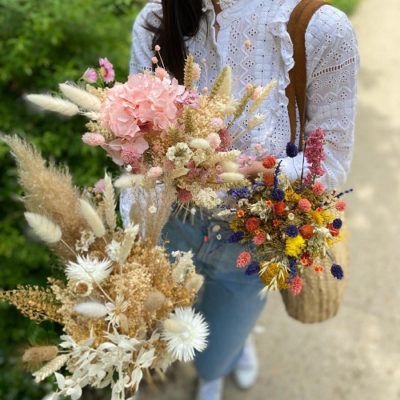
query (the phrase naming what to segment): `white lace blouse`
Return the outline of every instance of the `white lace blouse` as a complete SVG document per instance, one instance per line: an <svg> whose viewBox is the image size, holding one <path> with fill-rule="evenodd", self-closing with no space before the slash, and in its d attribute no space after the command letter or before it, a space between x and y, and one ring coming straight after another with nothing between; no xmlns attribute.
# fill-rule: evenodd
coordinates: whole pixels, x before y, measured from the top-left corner
<svg viewBox="0 0 400 400"><path fill-rule="evenodd" d="M283 159L283 167L291 179L295 179L301 169L302 153L293 159L286 158L285 152L290 133L285 90L289 82L289 71L293 65L293 46L287 31L287 25L291 12L300 0L221 0L222 12L216 17L211 0L203 0L205 14L198 34L187 41L188 51L194 55L195 59L208 73L203 75L199 87L209 86L223 66L231 65L234 78L234 94L239 97L246 83L264 85L273 79L277 80L277 87L259 111L267 115L265 122L244 137L236 147L248 154L254 154L254 144L261 144L267 154L274 154ZM312 19L306 34L307 72L307 114L306 134L317 128L325 129L327 144L324 165L327 173L323 180L328 187L335 188L342 186L350 167L352 155L356 102L356 81L358 65L357 42L351 25L345 14L331 6L327 5L319 9ZM148 2L138 16L133 27L133 41L130 65L130 72L135 73L151 67L152 47L152 33L145 29L146 22L157 26L162 11L160 1L154 0ZM214 27L215 17L220 27L217 36Z"/></svg>

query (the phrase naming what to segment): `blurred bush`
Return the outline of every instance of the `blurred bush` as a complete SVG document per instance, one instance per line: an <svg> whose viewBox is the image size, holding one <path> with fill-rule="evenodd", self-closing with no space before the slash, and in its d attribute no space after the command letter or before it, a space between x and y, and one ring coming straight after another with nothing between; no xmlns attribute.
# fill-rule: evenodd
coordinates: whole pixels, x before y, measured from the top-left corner
<svg viewBox="0 0 400 400"><path fill-rule="evenodd" d="M112 167L101 151L84 146L79 142L83 127L81 119L61 120L54 115L40 114L29 109L23 99L25 93L56 90L58 82L79 78L87 67L97 65L99 56L106 56L115 64L117 75L122 79L127 76L132 23L141 3L133 0L0 0L0 131L27 136L43 153L45 157L68 165L78 185L92 185L103 176L105 165ZM4 145L0 145L0 288L12 288L21 283L44 284L47 277L56 263L42 245L25 236L26 226L23 219L23 208L19 198L21 191L16 181L15 164ZM0 305L0 400L33 400L42 398L46 389L33 384L28 373L23 373L17 360L24 344L52 343L56 335L52 325L37 326L23 318L11 307Z"/></svg>
<svg viewBox="0 0 400 400"><path fill-rule="evenodd" d="M359 0L332 0L332 4L339 8L345 12L350 15L351 14L354 12L359 2Z"/></svg>
<svg viewBox="0 0 400 400"><path fill-rule="evenodd" d="M144 1L130 0L0 0L0 57L2 61L0 69L0 131L27 136L43 153L44 157L68 164L78 185L93 185L103 174L105 165L112 169L111 163L107 161L103 152L81 145L79 138L82 132L82 120L62 120L53 115L39 114L29 109L23 100L24 93L41 92L51 89L55 90L58 82L79 78L87 67L96 65L99 56L106 56L115 64L117 75L122 78L127 75L129 55L131 23ZM44 285L45 277L53 273L56 263L43 246L26 236L26 225L22 217L23 209L20 199L21 191L16 181L15 164L4 145L0 144L0 276L0 288L15 288L20 283ZM28 373L23 373L18 357L26 344L45 344L54 342L57 336L57 328L49 324L36 325L23 318L11 307L0 305L0 400L32 400L41 399L49 387L34 385ZM335 0L334 4L349 12L353 10L356 0Z"/></svg>

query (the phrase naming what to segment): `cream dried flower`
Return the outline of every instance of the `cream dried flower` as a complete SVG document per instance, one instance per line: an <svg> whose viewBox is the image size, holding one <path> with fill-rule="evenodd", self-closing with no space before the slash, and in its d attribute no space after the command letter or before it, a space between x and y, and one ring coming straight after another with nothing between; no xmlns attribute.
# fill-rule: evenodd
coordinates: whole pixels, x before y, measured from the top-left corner
<svg viewBox="0 0 400 400"><path fill-rule="evenodd" d="M89 256L78 256L76 262L69 261L66 267L66 274L68 279L75 282L84 281L90 283L100 283L109 277L112 271L112 264L111 260L107 259L99 260L96 258L92 258Z"/></svg>
<svg viewBox="0 0 400 400"><path fill-rule="evenodd" d="M192 156L192 151L186 143L180 142L173 146L169 147L166 155L169 160L173 162L174 162L177 167L181 167L185 166Z"/></svg>
<svg viewBox="0 0 400 400"><path fill-rule="evenodd" d="M69 101L50 95L30 94L26 96L27 100L33 104L34 104L45 110L53 112L70 117L77 115L79 112L79 108L73 103Z"/></svg>
<svg viewBox="0 0 400 400"><path fill-rule="evenodd" d="M97 319L104 318L107 314L108 316L108 311L107 307L103 304L99 302L95 301L89 301L87 302L83 302L76 305L75 304L74 311L77 313L85 317L92 319Z"/></svg>
<svg viewBox="0 0 400 400"><path fill-rule="evenodd" d="M164 321L163 327L162 338L164 340L168 343L168 350L175 359L186 362L193 361L196 351L202 352L207 346L207 339L209 332L208 326L202 315L197 313L192 308L177 308L170 315L168 319Z"/></svg>
<svg viewBox="0 0 400 400"><path fill-rule="evenodd" d="M100 111L101 103L98 97L94 95L89 93L85 90L80 88L75 85L66 83L61 83L63 84L59 84L59 88L64 95L66 97L70 100L77 105L81 107L86 111L96 112Z"/></svg>
<svg viewBox="0 0 400 400"><path fill-rule="evenodd" d="M193 200L198 207L206 208L207 209L211 209L215 208L221 204L221 200L216 192L210 188L205 188L198 191L196 191L193 195Z"/></svg>

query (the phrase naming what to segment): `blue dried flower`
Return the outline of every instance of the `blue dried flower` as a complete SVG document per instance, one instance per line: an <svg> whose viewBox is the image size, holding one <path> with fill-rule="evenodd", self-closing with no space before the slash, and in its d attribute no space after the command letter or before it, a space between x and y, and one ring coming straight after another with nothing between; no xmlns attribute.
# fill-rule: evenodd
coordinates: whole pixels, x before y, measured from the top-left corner
<svg viewBox="0 0 400 400"><path fill-rule="evenodd" d="M228 194L235 198L236 199L249 198L251 194L248 188L244 187L240 188L236 188L229 190Z"/></svg>
<svg viewBox="0 0 400 400"><path fill-rule="evenodd" d="M297 276L297 272L296 265L297 264L296 259L295 257L290 256L288 257L290 272L289 281L296 276Z"/></svg>
<svg viewBox="0 0 400 400"><path fill-rule="evenodd" d="M227 243L237 243L241 241L242 240L244 236L244 232L240 231L234 233L227 239Z"/></svg>
<svg viewBox="0 0 400 400"><path fill-rule="evenodd" d="M283 201L285 197L285 194L283 190L275 188L272 192L272 198L277 201Z"/></svg>
<svg viewBox="0 0 400 400"><path fill-rule="evenodd" d="M249 276L253 275L257 273L259 273L260 269L259 263L255 261L252 261L247 268L245 273Z"/></svg>
<svg viewBox="0 0 400 400"><path fill-rule="evenodd" d="M293 238L297 237L299 233L299 229L294 225L289 225L286 229L285 231L288 236Z"/></svg>
<svg viewBox="0 0 400 400"><path fill-rule="evenodd" d="M287 145L286 150L287 156L291 158L293 158L297 156L299 152L298 147L294 144L290 142Z"/></svg>
<svg viewBox="0 0 400 400"><path fill-rule="evenodd" d="M342 220L338 218L339 219L335 219L332 224L332 226L336 229L341 229L343 224Z"/></svg>
<svg viewBox="0 0 400 400"><path fill-rule="evenodd" d="M341 266L337 264L333 264L331 268L331 272L334 277L339 280L342 280L344 276L344 274L343 270Z"/></svg>

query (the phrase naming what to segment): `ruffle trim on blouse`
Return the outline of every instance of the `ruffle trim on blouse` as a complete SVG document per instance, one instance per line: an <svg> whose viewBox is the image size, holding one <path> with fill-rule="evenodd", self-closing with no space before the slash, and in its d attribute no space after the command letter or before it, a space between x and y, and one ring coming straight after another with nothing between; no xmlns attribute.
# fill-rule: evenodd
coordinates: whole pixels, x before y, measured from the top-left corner
<svg viewBox="0 0 400 400"><path fill-rule="evenodd" d="M283 67L278 78L280 83L277 88L278 92L278 99L277 103L278 107L274 110L277 117L281 116L282 112L287 108L288 102L286 95L286 89L290 82L289 71L294 67L294 48L289 34L287 30L287 26L292 12L295 6L298 4L299 0L279 0L277 7L277 11L275 15L268 24L267 29L277 40L279 44L281 58Z"/></svg>

